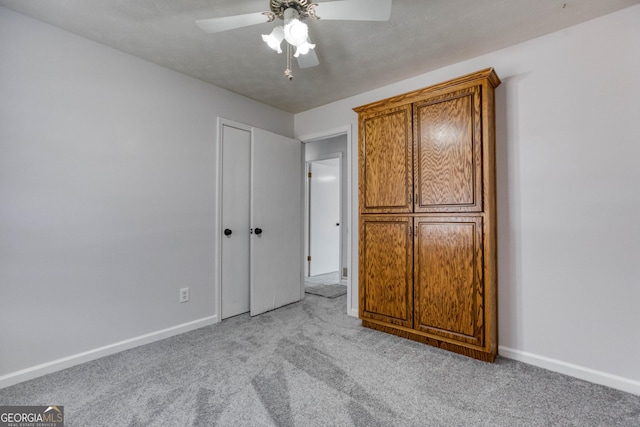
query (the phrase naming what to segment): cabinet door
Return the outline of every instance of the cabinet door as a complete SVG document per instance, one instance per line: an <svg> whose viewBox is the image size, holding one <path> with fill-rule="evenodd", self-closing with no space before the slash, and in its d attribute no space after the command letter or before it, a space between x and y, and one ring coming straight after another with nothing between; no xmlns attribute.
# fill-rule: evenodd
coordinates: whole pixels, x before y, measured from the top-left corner
<svg viewBox="0 0 640 427"><path fill-rule="evenodd" d="M359 159L360 213L410 213L413 208L412 198L413 190L413 156L411 104L381 112L363 115L359 121Z"/></svg>
<svg viewBox="0 0 640 427"><path fill-rule="evenodd" d="M413 246L412 235L412 219L408 217L389 216L385 217L362 217L360 222L359 289L359 314L361 318L370 318L412 328L413 320L413 273L412 268Z"/></svg>
<svg viewBox="0 0 640 427"><path fill-rule="evenodd" d="M416 144L415 163L414 167L415 175L416 196L415 212L482 212L482 115L481 86L474 86L466 89L427 99L414 105L414 128Z"/></svg>
<svg viewBox="0 0 640 427"><path fill-rule="evenodd" d="M430 217L428 218L415 218L416 223L414 276L415 288L415 329L437 336L474 345L482 346L484 342L484 308L482 242L482 229L483 223L481 217Z"/></svg>

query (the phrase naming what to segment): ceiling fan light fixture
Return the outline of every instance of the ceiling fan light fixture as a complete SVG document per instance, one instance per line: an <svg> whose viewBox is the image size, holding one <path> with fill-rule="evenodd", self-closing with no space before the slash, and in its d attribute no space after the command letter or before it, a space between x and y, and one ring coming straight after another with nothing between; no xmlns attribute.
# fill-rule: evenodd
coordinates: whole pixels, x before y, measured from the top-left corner
<svg viewBox="0 0 640 427"><path fill-rule="evenodd" d="M315 48L315 44L311 44L308 39L306 42L301 44L296 47L296 53L295 51L294 57L298 58L300 55L304 55L308 53L310 50Z"/></svg>
<svg viewBox="0 0 640 427"><path fill-rule="evenodd" d="M270 34L263 34L262 39L272 49L278 53L283 53L282 41L287 40L285 45L287 64L285 75L290 81L293 77L291 70L291 61L293 56L298 59L298 67L303 68L309 68L319 65L318 58L314 50L315 45L310 43L308 26L302 22L308 19L350 20L363 21L386 21L390 20L392 0L328 0L313 4L313 0L269 0L269 11L197 20L195 24L207 33L216 33L268 22L273 22L277 18L283 21L282 25L275 27ZM316 8L320 8L320 17L316 12ZM291 54L295 46L295 55Z"/></svg>
<svg viewBox="0 0 640 427"><path fill-rule="evenodd" d="M278 53L282 53L281 43L284 38L284 31L282 26L276 26L269 35L262 34L263 41L272 49Z"/></svg>

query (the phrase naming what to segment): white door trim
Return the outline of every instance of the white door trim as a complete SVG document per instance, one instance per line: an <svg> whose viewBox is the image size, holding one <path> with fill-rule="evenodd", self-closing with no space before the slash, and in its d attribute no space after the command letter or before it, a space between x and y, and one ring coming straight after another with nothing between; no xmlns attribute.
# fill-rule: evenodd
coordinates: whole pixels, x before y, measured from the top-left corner
<svg viewBox="0 0 640 427"><path fill-rule="evenodd" d="M345 225L347 228L347 265L348 269L347 284L347 314L354 317L358 317L358 303L357 280L358 276L357 267L354 262L358 257L357 253L353 253L354 249L357 251L357 231L357 218L352 217L354 214L352 196L353 192L353 171L357 169L357 156L353 157L353 148L352 127L351 123L344 126L325 131L296 137L304 143L308 143L318 140L327 139L335 136L346 135L347 139L347 218Z"/></svg>

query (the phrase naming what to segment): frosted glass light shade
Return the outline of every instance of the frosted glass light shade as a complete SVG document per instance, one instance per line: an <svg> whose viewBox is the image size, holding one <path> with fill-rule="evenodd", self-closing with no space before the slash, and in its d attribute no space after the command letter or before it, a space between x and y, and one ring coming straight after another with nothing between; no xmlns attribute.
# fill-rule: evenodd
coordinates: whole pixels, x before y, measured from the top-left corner
<svg viewBox="0 0 640 427"><path fill-rule="evenodd" d="M284 37L286 41L290 44L294 46L298 46L302 44L307 43L308 35L308 28L306 24L297 19L292 19L284 25Z"/></svg>
<svg viewBox="0 0 640 427"><path fill-rule="evenodd" d="M276 51L278 53L282 53L282 50L280 46L282 41L284 38L284 31L282 26L276 26L269 35L262 35L262 39L267 43L269 47Z"/></svg>
<svg viewBox="0 0 640 427"><path fill-rule="evenodd" d="M315 44L311 44L308 40L303 43L297 46L296 51L294 55L297 59L300 55L304 55L308 53L311 49L315 48Z"/></svg>

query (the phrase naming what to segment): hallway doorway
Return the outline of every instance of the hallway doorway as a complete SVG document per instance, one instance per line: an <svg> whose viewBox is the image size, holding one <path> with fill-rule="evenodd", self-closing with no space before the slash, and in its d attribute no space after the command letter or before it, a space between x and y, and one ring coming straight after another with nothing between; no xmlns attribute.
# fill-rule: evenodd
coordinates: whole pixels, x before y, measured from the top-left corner
<svg viewBox="0 0 640 427"><path fill-rule="evenodd" d="M311 277L332 273L337 274L339 283L346 284L348 272L348 223L347 136L343 134L315 140L304 143L304 153L306 173L305 190L305 259L304 274L305 280Z"/></svg>

